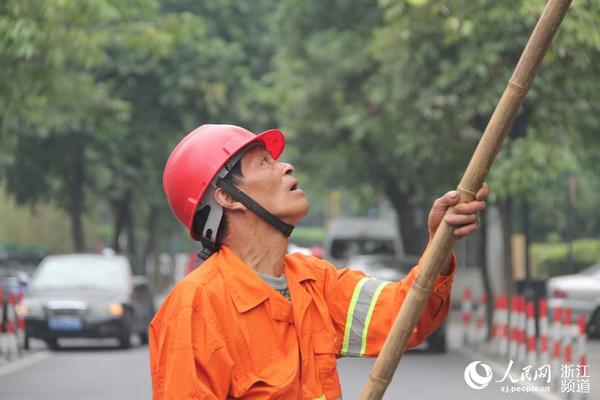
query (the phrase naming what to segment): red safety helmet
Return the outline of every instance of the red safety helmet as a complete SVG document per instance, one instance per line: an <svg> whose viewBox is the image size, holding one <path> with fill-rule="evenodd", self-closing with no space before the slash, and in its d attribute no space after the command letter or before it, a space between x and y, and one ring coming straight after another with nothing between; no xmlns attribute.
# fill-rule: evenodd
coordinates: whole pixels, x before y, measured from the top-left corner
<svg viewBox="0 0 600 400"><path fill-rule="evenodd" d="M163 188L170 206L177 219L187 228L192 238L200 240L192 228L195 213L211 184L223 169L226 163L235 157L240 150L255 142L261 143L275 160L279 157L285 146L285 139L283 133L278 130L269 130L257 135L243 128L231 125L202 125L183 138L171 153L165 168L163 178Z"/></svg>

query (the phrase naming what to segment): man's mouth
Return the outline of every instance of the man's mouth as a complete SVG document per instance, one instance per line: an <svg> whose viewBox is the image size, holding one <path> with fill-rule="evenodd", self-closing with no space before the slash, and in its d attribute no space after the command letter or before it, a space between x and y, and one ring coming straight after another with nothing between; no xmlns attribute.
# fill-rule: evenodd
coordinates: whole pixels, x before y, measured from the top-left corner
<svg viewBox="0 0 600 400"><path fill-rule="evenodd" d="M295 182L290 189L290 191L294 191L298 189L298 182Z"/></svg>

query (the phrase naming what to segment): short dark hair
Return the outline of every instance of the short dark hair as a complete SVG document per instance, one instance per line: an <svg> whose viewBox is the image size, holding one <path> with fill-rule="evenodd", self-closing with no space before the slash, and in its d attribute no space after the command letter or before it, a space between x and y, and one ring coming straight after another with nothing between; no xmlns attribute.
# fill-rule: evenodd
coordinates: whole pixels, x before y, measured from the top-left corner
<svg viewBox="0 0 600 400"><path fill-rule="evenodd" d="M194 216L192 227L193 232L196 237L201 237L203 229L210 211L210 206L205 206L204 208L197 210ZM223 180L234 184L238 184L243 175L241 164L241 158L232 168ZM223 237L226 233L228 228L228 221L225 213L224 212L220 223L215 240L218 249L220 245Z"/></svg>

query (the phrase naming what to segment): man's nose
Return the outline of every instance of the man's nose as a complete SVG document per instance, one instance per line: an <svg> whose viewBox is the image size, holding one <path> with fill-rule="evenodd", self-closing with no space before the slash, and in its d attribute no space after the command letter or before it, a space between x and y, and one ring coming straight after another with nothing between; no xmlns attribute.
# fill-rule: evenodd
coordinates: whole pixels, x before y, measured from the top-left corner
<svg viewBox="0 0 600 400"><path fill-rule="evenodd" d="M293 165L284 162L280 162L284 172L284 174L289 175L293 174L294 170L294 169Z"/></svg>

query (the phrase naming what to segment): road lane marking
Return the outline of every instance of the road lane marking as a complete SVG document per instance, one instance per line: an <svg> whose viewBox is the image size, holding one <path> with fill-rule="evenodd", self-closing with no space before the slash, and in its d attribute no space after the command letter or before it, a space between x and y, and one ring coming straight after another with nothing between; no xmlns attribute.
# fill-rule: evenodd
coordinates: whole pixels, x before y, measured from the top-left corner
<svg viewBox="0 0 600 400"><path fill-rule="evenodd" d="M12 361L4 365L0 365L0 377L34 365L39 363L47 359L51 356L51 352L47 351L40 351L26 357Z"/></svg>

